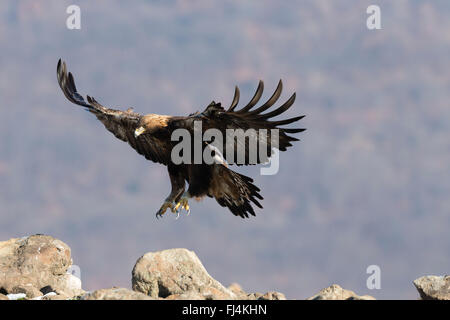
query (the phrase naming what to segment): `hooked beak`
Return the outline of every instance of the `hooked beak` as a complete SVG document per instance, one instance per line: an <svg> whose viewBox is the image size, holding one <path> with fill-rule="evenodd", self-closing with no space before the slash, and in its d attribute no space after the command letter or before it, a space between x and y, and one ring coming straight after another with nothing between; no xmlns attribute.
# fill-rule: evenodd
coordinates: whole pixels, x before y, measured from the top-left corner
<svg viewBox="0 0 450 320"><path fill-rule="evenodd" d="M142 127L137 128L134 133L135 138L136 138L141 135L141 134L145 132L145 128L141 126Z"/></svg>

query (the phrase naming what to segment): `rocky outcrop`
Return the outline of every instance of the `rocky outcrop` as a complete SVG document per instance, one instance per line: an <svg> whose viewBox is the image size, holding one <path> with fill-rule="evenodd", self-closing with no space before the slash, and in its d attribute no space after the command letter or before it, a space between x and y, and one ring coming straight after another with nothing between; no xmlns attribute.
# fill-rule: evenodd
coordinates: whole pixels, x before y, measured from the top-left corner
<svg viewBox="0 0 450 320"><path fill-rule="evenodd" d="M28 298L35 298L43 295L51 291L67 296L74 296L83 293L80 280L67 272L72 263L70 249L65 243L50 236L40 235L34 235L28 237L11 239L0 243L0 292L7 294L17 294L22 293Z"/></svg>
<svg viewBox="0 0 450 320"><path fill-rule="evenodd" d="M281 293L273 291L267 292L266 294L256 293L247 294L238 284L233 284L226 288L220 283L210 276L195 253L186 249L170 249L164 251L148 253L138 259L132 273L132 284L133 290L144 293L154 298L173 300L233 300L237 299L242 300L286 300L285 296Z"/></svg>
<svg viewBox="0 0 450 320"><path fill-rule="evenodd" d="M180 300L234 300L238 299L243 300L286 300L285 296L277 292L269 292L265 294L248 294L237 284L233 284L227 288L210 276L195 253L186 249L171 249L163 251L147 253L137 260L132 273L132 286L133 290L141 292L155 299Z"/></svg>
<svg viewBox="0 0 450 320"><path fill-rule="evenodd" d="M421 299L426 300L450 300L450 276L424 276L417 279L413 282L420 295Z"/></svg>
<svg viewBox="0 0 450 320"><path fill-rule="evenodd" d="M156 299L179 300L219 300L242 299L252 300L259 299L266 299L270 300L285 299L283 294L275 292L269 292L265 294L249 294L243 291L239 285L235 284L227 288L210 276L195 253L186 249L173 249L156 252L149 252L138 259L132 271L132 290L114 287L109 289L102 289L90 292L84 292L81 287L81 280L67 272L72 263L70 247L63 242L47 235L34 235L28 237L11 239L0 243L0 300L17 300L21 299L50 300L76 299L85 300L149 300Z"/></svg>
<svg viewBox="0 0 450 320"><path fill-rule="evenodd" d="M205 297L200 293L198 293L193 291L189 291L184 293L178 294L173 294L163 299L166 300L205 300Z"/></svg>
<svg viewBox="0 0 450 320"><path fill-rule="evenodd" d="M235 283L232 283L229 287L228 285L228 290L229 290L235 294L238 298L242 298L246 296L247 296L247 294L242 288L239 284Z"/></svg>
<svg viewBox="0 0 450 320"><path fill-rule="evenodd" d="M59 240L47 235L34 235L28 237L16 238L0 242L0 300L20 300L24 299L43 300L160 300L286 300L284 294L276 291L248 293L239 285L234 283L227 288L210 276L195 253L186 249L172 249L156 252L150 252L145 254L138 259L132 271L132 289L115 287L107 289L101 289L89 292L82 290L80 279L68 272L72 264L71 251L68 245ZM425 276L413 281L422 299L445 300L450 300L450 276ZM332 284L307 300L375 300L372 296L367 295L359 296L354 292Z"/></svg>
<svg viewBox="0 0 450 320"><path fill-rule="evenodd" d="M352 291L344 289L338 285L334 284L329 287L323 289L317 294L307 299L310 300L376 300L371 296L366 295L362 296L359 296Z"/></svg>
<svg viewBox="0 0 450 320"><path fill-rule="evenodd" d="M279 292L274 291L270 291L258 298L258 300L286 300L286 299L285 295Z"/></svg>
<svg viewBox="0 0 450 320"><path fill-rule="evenodd" d="M236 283L227 288L210 276L195 253L186 249L174 249L147 253L138 259L132 271L132 290L116 287L86 292L81 288L81 280L67 271L72 266L71 251L68 245L59 240L47 235L34 235L28 237L16 238L0 242L0 300L20 300L24 299L43 300L63 300L67 299L82 300L151 300L155 299L176 300L232 300L236 299L251 300L281 300L286 299L283 294L272 291L265 294L257 293L247 293Z"/></svg>
<svg viewBox="0 0 450 320"><path fill-rule="evenodd" d="M147 253L137 260L132 272L132 286L133 290L144 293L154 298L164 298L188 293L196 296L200 295L207 299L215 300L236 299L237 297L232 291L226 288L221 284L210 276L194 252L184 249L171 249L163 251Z"/></svg>
<svg viewBox="0 0 450 320"><path fill-rule="evenodd" d="M109 289L102 289L87 293L79 297L80 300L154 300L150 297L142 293L130 290L131 289L113 287Z"/></svg>

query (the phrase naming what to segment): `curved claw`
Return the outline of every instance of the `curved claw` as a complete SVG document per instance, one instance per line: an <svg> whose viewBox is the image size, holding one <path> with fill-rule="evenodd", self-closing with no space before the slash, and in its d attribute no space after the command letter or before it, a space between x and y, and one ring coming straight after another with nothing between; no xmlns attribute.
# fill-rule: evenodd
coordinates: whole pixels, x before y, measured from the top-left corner
<svg viewBox="0 0 450 320"><path fill-rule="evenodd" d="M156 214L156 218L158 219L163 216L168 208L170 208L173 213L174 207L174 206L172 202L165 201L161 207Z"/></svg>

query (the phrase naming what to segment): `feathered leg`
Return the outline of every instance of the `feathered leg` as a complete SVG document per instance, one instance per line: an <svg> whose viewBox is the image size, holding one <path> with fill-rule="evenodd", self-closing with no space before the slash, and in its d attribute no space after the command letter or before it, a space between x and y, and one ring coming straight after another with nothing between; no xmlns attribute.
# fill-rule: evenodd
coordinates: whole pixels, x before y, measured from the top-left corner
<svg viewBox="0 0 450 320"><path fill-rule="evenodd" d="M211 166L206 164L191 164L186 167L188 177L189 187L187 191L183 193L181 197L176 202L175 210L178 212L182 209L186 210L187 214L190 215L189 199L192 198L200 199L207 194L208 188L210 183L211 171Z"/></svg>
<svg viewBox="0 0 450 320"><path fill-rule="evenodd" d="M172 189L170 194L165 200L161 207L156 214L157 218L161 217L166 211L169 207L173 213L177 213L176 209L175 204L181 197L185 189L185 180L182 174L182 168L178 166L173 165L169 165L168 168Z"/></svg>

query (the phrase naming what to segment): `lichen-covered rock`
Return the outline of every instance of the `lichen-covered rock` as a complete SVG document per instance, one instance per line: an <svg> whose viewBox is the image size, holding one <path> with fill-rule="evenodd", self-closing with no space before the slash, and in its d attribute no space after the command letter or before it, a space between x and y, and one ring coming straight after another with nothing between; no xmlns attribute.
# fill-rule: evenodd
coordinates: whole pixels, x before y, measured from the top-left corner
<svg viewBox="0 0 450 320"><path fill-rule="evenodd" d="M108 289L102 289L87 293L79 297L80 300L153 300L152 298L142 293L134 291L124 288L113 287Z"/></svg>
<svg viewBox="0 0 450 320"><path fill-rule="evenodd" d="M426 300L450 300L450 276L424 276L417 279L413 282L420 295L421 299Z"/></svg>
<svg viewBox="0 0 450 320"><path fill-rule="evenodd" d="M279 292L273 291L269 291L271 292L268 292L262 296L257 299L259 300L286 300L286 299L285 295Z"/></svg>
<svg viewBox="0 0 450 320"><path fill-rule="evenodd" d="M206 300L204 296L198 292L190 291L188 292L187 292L179 294L173 294L163 299L166 300Z"/></svg>
<svg viewBox="0 0 450 320"><path fill-rule="evenodd" d="M375 298L367 295L359 296L352 291L344 289L338 285L334 284L329 287L323 289L317 294L307 299L310 300L375 300Z"/></svg>
<svg viewBox="0 0 450 320"><path fill-rule="evenodd" d="M259 292L257 292L253 293L247 294L247 296L242 299L249 300L256 300L260 299L263 295L263 294Z"/></svg>
<svg viewBox="0 0 450 320"><path fill-rule="evenodd" d="M12 288L8 293L17 294L21 293L25 294L28 299L40 296L42 296L42 292L36 288L30 283L27 284L19 285L18 285Z"/></svg>
<svg viewBox="0 0 450 320"><path fill-rule="evenodd" d="M154 298L164 298L173 295L178 295L187 292L196 292L201 294L207 299L235 299L236 295L210 276L194 252L184 249L171 249L162 251L147 253L137 260L132 272L132 286L133 290L144 293Z"/></svg>
<svg viewBox="0 0 450 320"><path fill-rule="evenodd" d="M28 237L11 239L7 241L0 242L0 300L28 299L41 300L60 300L71 299L94 300L233 300L286 300L284 294L274 291L270 291L264 294L258 292L252 293L245 292L238 284L234 283L227 288L210 276L195 253L186 249L172 249L156 252L149 252L138 259L132 271L132 290L114 287L107 289L102 289L87 293L82 290L80 279L69 273L68 269L72 264L70 248L63 242L47 235L34 235ZM443 277L427 276L413 281L423 299L435 299L450 300L450 276ZM337 285L331 285L308 299L311 300L375 300L370 296L359 296L352 291L344 289Z"/></svg>
<svg viewBox="0 0 450 320"><path fill-rule="evenodd" d="M7 241L0 242L0 289L7 293L25 293L28 298L34 298L43 294L40 290L46 287L50 287L59 294L64 294L68 296L73 296L82 293L81 285L81 281L72 275L65 273L72 263L70 249L65 243L50 236L42 235L34 235L28 237L11 239Z"/></svg>
<svg viewBox="0 0 450 320"><path fill-rule="evenodd" d="M244 295L246 296L241 296L240 299L247 300L287 300L284 294L279 292L274 291L270 291L264 294L257 292Z"/></svg>
<svg viewBox="0 0 450 320"><path fill-rule="evenodd" d="M228 289L234 293L238 299L245 299L247 298L247 294L242 288L239 284L235 283L232 283L229 287L228 285Z"/></svg>
<svg viewBox="0 0 450 320"><path fill-rule="evenodd" d="M227 291L225 291L213 286L208 286L200 289L200 294L207 300L226 300L235 299L237 298L232 292L227 289Z"/></svg>

